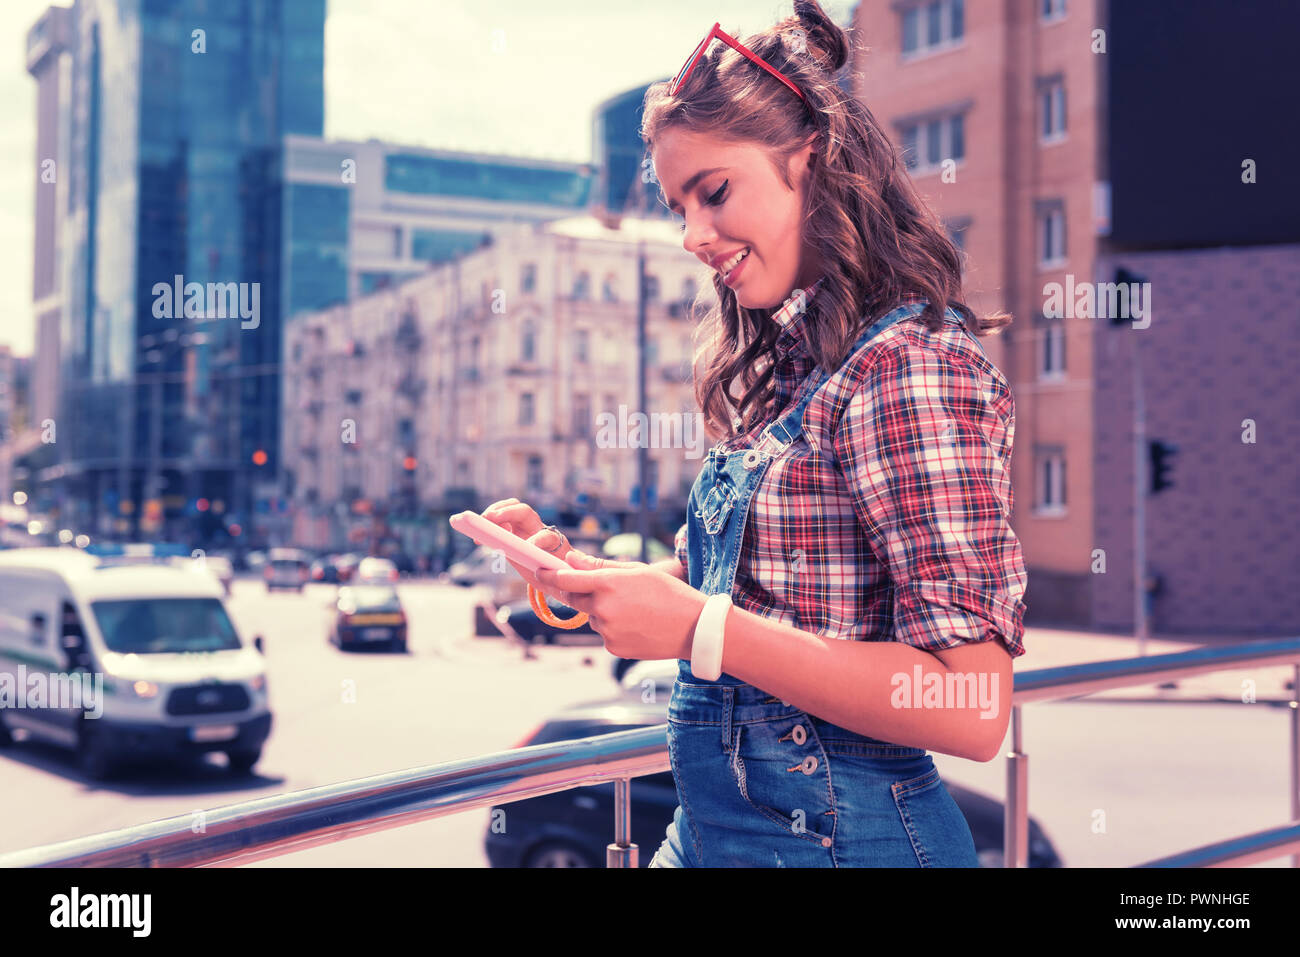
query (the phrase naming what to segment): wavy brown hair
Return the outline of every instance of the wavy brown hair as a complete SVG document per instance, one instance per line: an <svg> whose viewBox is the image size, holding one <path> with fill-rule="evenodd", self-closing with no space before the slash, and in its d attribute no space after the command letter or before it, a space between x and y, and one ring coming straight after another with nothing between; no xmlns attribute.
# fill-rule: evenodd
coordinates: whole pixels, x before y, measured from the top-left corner
<svg viewBox="0 0 1300 957"><path fill-rule="evenodd" d="M920 198L898 158L898 150L865 105L843 91L835 80L851 54L847 35L814 0L794 0L794 14L762 33L737 39L787 77L808 97L811 110L780 82L721 41L713 41L676 97L669 95L670 82L652 83L644 98L641 134L648 154L665 131L677 129L764 149L788 188L794 189L789 160L815 136L803 211L804 243L818 250L826 267L822 282L805 318L807 351L823 369L836 369L867 324L893 308L904 294L914 293L930 300L921 316L933 332L943 325L942 302L957 312L973 335L985 336L1011 323L1010 315L999 312L980 319L963 301L960 256L935 214ZM769 310L740 308L734 293L714 271L712 281L717 297L696 331L696 363L705 354L709 364L695 378L695 395L713 438L748 433L774 412L773 348L781 330ZM743 393L737 400L731 388L738 377Z"/></svg>

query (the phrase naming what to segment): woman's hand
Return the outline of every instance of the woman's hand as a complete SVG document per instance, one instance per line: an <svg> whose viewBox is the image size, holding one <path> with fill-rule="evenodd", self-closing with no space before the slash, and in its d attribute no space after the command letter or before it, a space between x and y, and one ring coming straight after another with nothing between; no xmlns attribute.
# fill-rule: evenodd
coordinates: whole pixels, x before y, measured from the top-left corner
<svg viewBox="0 0 1300 957"><path fill-rule="evenodd" d="M483 511L482 516L566 561L574 570L539 570L535 573L506 559L519 576L539 591L587 615L592 628L604 639L606 650L618 657L651 660L689 658L694 629L707 596L677 577L641 562L621 562L590 555L572 547L563 535L545 525L533 508L513 498L496 502Z"/></svg>
<svg viewBox="0 0 1300 957"><path fill-rule="evenodd" d="M561 602L588 615L591 626L604 640L605 648L616 657L649 660L690 658L694 629L707 597L699 591L672 575L640 562L616 562L587 555L571 548L566 559L574 570L539 569L535 576L539 589Z"/></svg>
<svg viewBox="0 0 1300 957"><path fill-rule="evenodd" d="M481 513L483 517L544 550L564 559L573 550L564 535L546 526L536 511L526 504L514 498L497 501ZM507 559L512 568L529 584L540 590L541 585L530 571Z"/></svg>

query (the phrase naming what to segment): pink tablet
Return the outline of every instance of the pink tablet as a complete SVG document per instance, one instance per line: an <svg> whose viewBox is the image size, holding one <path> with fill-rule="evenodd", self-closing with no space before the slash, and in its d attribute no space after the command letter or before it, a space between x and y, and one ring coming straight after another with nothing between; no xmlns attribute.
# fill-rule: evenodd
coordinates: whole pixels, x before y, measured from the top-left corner
<svg viewBox="0 0 1300 957"><path fill-rule="evenodd" d="M548 552L492 522L472 511L465 511L450 517L449 523L456 531L492 547L501 549L508 559L534 573L541 567L553 569L568 569L572 567L556 555Z"/></svg>

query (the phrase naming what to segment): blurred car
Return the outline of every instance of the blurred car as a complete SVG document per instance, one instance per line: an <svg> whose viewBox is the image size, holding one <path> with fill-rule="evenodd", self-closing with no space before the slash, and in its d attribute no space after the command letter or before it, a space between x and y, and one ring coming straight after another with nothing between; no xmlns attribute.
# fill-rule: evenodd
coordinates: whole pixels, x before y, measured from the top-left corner
<svg viewBox="0 0 1300 957"><path fill-rule="evenodd" d="M264 571L264 577L268 593L277 588L292 588L300 593L310 577L310 566L307 554L300 549L290 548L273 548L268 553Z"/></svg>
<svg viewBox="0 0 1300 957"><path fill-rule="evenodd" d="M491 585L503 572L494 568L494 562L497 552L487 546L479 545L464 558L451 564L440 578L460 587L473 587L481 585ZM505 571L514 574L508 565L504 565Z"/></svg>
<svg viewBox="0 0 1300 957"><path fill-rule="evenodd" d="M385 642L393 651L407 652L407 619L396 589L388 584L356 584L341 587L337 598L335 622L329 638L330 642L341 649L360 645L373 646Z"/></svg>
<svg viewBox="0 0 1300 957"><path fill-rule="evenodd" d="M333 561L341 583L350 582L356 571L358 565L364 556L353 552L336 555Z"/></svg>
<svg viewBox="0 0 1300 957"><path fill-rule="evenodd" d="M355 582L362 583L395 582L399 579L399 572L394 562L387 558L369 556L362 559L357 566L354 578Z"/></svg>
<svg viewBox="0 0 1300 957"><path fill-rule="evenodd" d="M614 783L601 785L575 788L514 802L499 807L511 823L504 831L487 828L485 850L491 867L605 867L605 848L613 839ZM668 695L646 696L635 686L612 699L579 705L561 712L528 734L515 748L617 732L667 723ZM646 868L662 842L679 800L671 771L631 778L630 787L630 841L638 845L638 866ZM945 786L969 823L981 867L1002 867L1003 807L1001 801L945 780ZM1029 820L1029 867L1060 867L1064 864L1040 825L1032 816ZM497 818L493 807L488 819Z"/></svg>
<svg viewBox="0 0 1300 957"><path fill-rule="evenodd" d="M394 563L400 575L409 576L417 574L418 568L416 561L413 557L404 552L399 551L386 556Z"/></svg>
<svg viewBox="0 0 1300 957"><path fill-rule="evenodd" d="M261 571L265 566L267 559L267 553L260 550L252 550L245 553L244 560L247 569L251 571Z"/></svg>
<svg viewBox="0 0 1300 957"><path fill-rule="evenodd" d="M554 644L557 635L596 635L588 620L576 629L563 629L542 621L533 610L529 601L525 599L518 601L513 601L498 607L496 615L498 623L507 625L525 641L534 642L540 640L547 645ZM577 614L576 610L547 595L546 600L548 607L557 618L563 619L572 618Z"/></svg>
<svg viewBox="0 0 1300 957"><path fill-rule="evenodd" d="M313 560L310 566L310 579L315 582L339 584L341 580L339 575L339 571L336 561L337 556L330 555Z"/></svg>

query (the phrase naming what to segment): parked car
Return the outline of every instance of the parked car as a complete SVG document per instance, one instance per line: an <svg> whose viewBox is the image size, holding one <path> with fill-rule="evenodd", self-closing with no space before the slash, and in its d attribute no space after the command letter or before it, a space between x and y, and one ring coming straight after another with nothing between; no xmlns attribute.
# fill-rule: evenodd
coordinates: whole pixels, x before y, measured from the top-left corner
<svg viewBox="0 0 1300 957"><path fill-rule="evenodd" d="M244 562L247 570L257 572L262 571L266 565L267 557L267 552L260 550L250 550L244 556Z"/></svg>
<svg viewBox="0 0 1300 957"><path fill-rule="evenodd" d="M314 582L340 584L339 570L336 562L336 556L331 555L315 559L310 565L310 579Z"/></svg>
<svg viewBox="0 0 1300 957"><path fill-rule="evenodd" d="M479 545L463 559L452 563L441 576L443 580L462 587L471 587L493 584L499 576L507 572L515 574L508 564L504 565L504 571L498 570L494 565L497 552L487 546Z"/></svg>
<svg viewBox="0 0 1300 957"><path fill-rule="evenodd" d="M406 576L411 576L417 574L418 568L416 561L413 557L403 551L398 551L387 556L394 564L401 575Z"/></svg>
<svg viewBox="0 0 1300 957"><path fill-rule="evenodd" d="M487 829L484 846L491 867L604 867L606 847L613 838L614 784L575 788L514 802L500 808L510 821L508 829ZM575 706L550 718L516 744L516 748L593 736L666 723L669 695L657 694L647 703L638 682L611 699ZM675 784L670 771L630 779L630 840L638 846L638 866L647 866L662 842L678 801ZM994 798L945 780L944 784L968 822L982 867L1002 867L1003 804ZM1060 867L1064 864L1037 820L1029 818L1029 867Z"/></svg>
<svg viewBox="0 0 1300 957"><path fill-rule="evenodd" d="M399 579L399 572L394 562L387 558L369 556L362 559L357 566L354 578L357 583L395 582Z"/></svg>
<svg viewBox="0 0 1300 957"><path fill-rule="evenodd" d="M496 614L498 623L508 624L522 639L531 642L539 641L548 645L556 643L556 635L596 635L588 620L576 629L563 629L542 621L533 610L530 601L526 599L510 602L499 607ZM548 607L557 618L564 619L571 618L577 614L576 610L547 595L546 600ZM594 643L603 643L599 639Z"/></svg>
<svg viewBox="0 0 1300 957"><path fill-rule="evenodd" d="M340 649L361 645L370 646L385 642L393 651L407 652L407 619L396 589L388 584L356 584L340 587L336 605L336 615L329 641Z"/></svg>
<svg viewBox="0 0 1300 957"><path fill-rule="evenodd" d="M268 593L277 588L291 588L301 593L310 575L310 565L307 553L295 548L273 548L269 551L264 571L264 577Z"/></svg>
<svg viewBox="0 0 1300 957"><path fill-rule="evenodd" d="M364 556L358 553L348 552L336 556L334 562L341 583L347 583L352 579L360 562Z"/></svg>

